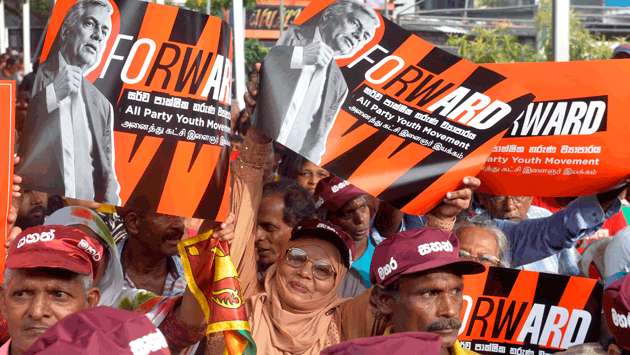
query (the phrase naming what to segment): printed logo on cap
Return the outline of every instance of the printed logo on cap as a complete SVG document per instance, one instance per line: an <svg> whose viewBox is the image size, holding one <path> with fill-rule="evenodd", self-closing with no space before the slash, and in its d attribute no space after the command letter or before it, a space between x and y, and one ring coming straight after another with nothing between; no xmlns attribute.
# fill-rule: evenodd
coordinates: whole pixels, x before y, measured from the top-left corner
<svg viewBox="0 0 630 355"><path fill-rule="evenodd" d="M450 241L441 241L435 242L425 243L418 246L418 251L421 256L424 256L434 252L453 252L454 248Z"/></svg>
<svg viewBox="0 0 630 355"><path fill-rule="evenodd" d="M335 229L328 225L323 223L318 223L316 227L317 228L325 229L334 232L336 235L337 233L337 231Z"/></svg>
<svg viewBox="0 0 630 355"><path fill-rule="evenodd" d="M630 312L626 315L618 313L617 312L613 307L611 311L613 325L614 324L617 327L625 329L630 328Z"/></svg>
<svg viewBox="0 0 630 355"><path fill-rule="evenodd" d="M78 247L82 249L88 254L91 256L94 261L100 261L102 257L102 256L95 248L91 246L87 240L83 239L80 239L82 240L78 243Z"/></svg>
<svg viewBox="0 0 630 355"><path fill-rule="evenodd" d="M157 330L154 332L146 335L142 337L129 342L129 347L134 355L147 355L151 353L168 347L166 340L162 334Z"/></svg>
<svg viewBox="0 0 630 355"><path fill-rule="evenodd" d="M341 182L337 184L332 186L331 189L333 193L336 193L342 189L346 187L350 184L349 182L344 180L344 181Z"/></svg>
<svg viewBox="0 0 630 355"><path fill-rule="evenodd" d="M389 262L386 264L378 268L378 274L380 279L383 280L395 270L396 270L398 265L396 259L393 258L395 257L391 257Z"/></svg>
<svg viewBox="0 0 630 355"><path fill-rule="evenodd" d="M55 239L55 229L50 229L48 232L32 233L22 237L18 242L17 247L18 250L26 244L30 244L40 242L48 242Z"/></svg>

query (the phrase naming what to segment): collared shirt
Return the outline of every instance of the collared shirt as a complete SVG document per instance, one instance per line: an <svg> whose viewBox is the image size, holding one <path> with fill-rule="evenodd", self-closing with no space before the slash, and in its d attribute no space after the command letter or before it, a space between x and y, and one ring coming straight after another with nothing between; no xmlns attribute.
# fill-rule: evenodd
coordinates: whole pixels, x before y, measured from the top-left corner
<svg viewBox="0 0 630 355"><path fill-rule="evenodd" d="M47 108L49 113L59 109L60 128L62 148L63 176L66 196L89 200L93 200L95 195L93 178L94 168L92 153L93 147L93 141L81 88L75 93L58 101L52 82L46 88L46 94ZM68 65L63 56L59 52L59 72Z"/></svg>
<svg viewBox="0 0 630 355"><path fill-rule="evenodd" d="M162 294L158 296L171 297L181 295L184 293L187 285L184 275L184 269L181 260L177 254L169 257L167 265L168 265L168 270L164 285ZM129 289L138 289L126 272L123 268L124 276L124 286ZM123 256L123 250L127 240L122 240L117 245L119 255Z"/></svg>
<svg viewBox="0 0 630 355"><path fill-rule="evenodd" d="M296 88L290 101L289 107L283 121L277 141L290 148L299 151L305 139L313 117L318 111L321 105L326 77L327 66L308 65L304 65L303 60L303 53L304 47L294 47L294 49L291 60L291 69L302 69L297 83ZM318 28L314 35L313 42L321 41L321 36Z"/></svg>
<svg viewBox="0 0 630 355"><path fill-rule="evenodd" d="M10 353L10 345L11 341L10 339L0 347L0 355L9 355Z"/></svg>

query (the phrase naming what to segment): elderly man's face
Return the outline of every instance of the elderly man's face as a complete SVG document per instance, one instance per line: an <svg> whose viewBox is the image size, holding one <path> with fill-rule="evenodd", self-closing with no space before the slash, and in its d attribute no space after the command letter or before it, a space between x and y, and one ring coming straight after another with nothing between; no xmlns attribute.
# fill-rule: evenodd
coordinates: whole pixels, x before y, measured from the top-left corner
<svg viewBox="0 0 630 355"><path fill-rule="evenodd" d="M527 214L531 205L533 198L529 196L513 196L495 195L479 194L479 198L480 202L493 218L507 219L519 222L527 219Z"/></svg>
<svg viewBox="0 0 630 355"><path fill-rule="evenodd" d="M75 26L70 28L64 39L66 43L64 54L65 59L72 65L87 68L96 63L105 43L111 29L111 19L106 8L101 6L92 6L87 8Z"/></svg>
<svg viewBox="0 0 630 355"><path fill-rule="evenodd" d="M324 42L335 52L335 56L344 56L354 53L362 45L371 39L374 35L376 27L376 22L365 11L356 11L340 16L331 16L326 20L326 24L322 26L322 35Z"/></svg>
<svg viewBox="0 0 630 355"><path fill-rule="evenodd" d="M442 268L402 277L399 281L399 296L390 298L388 302L379 302L378 308L385 314L390 314L394 332L419 331L434 332L442 338L442 347L446 349L451 348L456 340L461 323L459 319L462 302L463 281L462 277L454 273L447 268Z"/></svg>
<svg viewBox="0 0 630 355"><path fill-rule="evenodd" d="M500 252L496 237L493 233L486 229L475 226L468 226L460 229L457 233L460 246L460 257L474 259L486 266L500 266L500 260L499 258Z"/></svg>
<svg viewBox="0 0 630 355"><path fill-rule="evenodd" d="M0 309L8 324L12 351L24 351L29 348L36 339L49 328L68 315L97 305L99 297L98 291L94 288L86 292L82 283L74 274L63 270L45 269L16 269L9 280L0 293Z"/></svg>
<svg viewBox="0 0 630 355"><path fill-rule="evenodd" d="M257 226L255 244L258 261L259 271L263 271L276 262L282 253L286 250L286 246L290 238L293 228L284 221L284 195L279 193L262 198L257 217Z"/></svg>

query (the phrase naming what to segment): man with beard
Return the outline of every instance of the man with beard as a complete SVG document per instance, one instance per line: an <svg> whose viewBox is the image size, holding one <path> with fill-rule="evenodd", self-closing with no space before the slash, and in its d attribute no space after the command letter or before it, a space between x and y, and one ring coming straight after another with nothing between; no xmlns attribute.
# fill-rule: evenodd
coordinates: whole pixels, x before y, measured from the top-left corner
<svg viewBox="0 0 630 355"><path fill-rule="evenodd" d="M19 198L17 218L15 224L15 225L23 230L30 227L41 225L43 224L47 214L48 198L46 193L30 190L25 190Z"/></svg>
<svg viewBox="0 0 630 355"><path fill-rule="evenodd" d="M463 282L462 275L480 273L485 270L484 266L476 261L460 259L458 240L454 234L438 229L421 228L395 234L376 247L371 270L371 279L376 285L371 294L372 303L376 305L377 312L388 320L389 327L385 331L385 335L411 331L425 331L434 333L440 336L442 341L441 355L475 354L462 348L457 339L459 329L461 325L459 318L463 300Z"/></svg>
<svg viewBox="0 0 630 355"><path fill-rule="evenodd" d="M23 186L78 199L120 204L119 187L114 168L113 121L113 107L101 92L84 77L99 61L111 29L112 5L106 0L79 0L74 4L65 17L56 42L47 59L39 68L34 82L32 96L19 150L22 161L17 168L17 174L23 177Z"/></svg>
<svg viewBox="0 0 630 355"><path fill-rule="evenodd" d="M300 26L293 26L286 31L266 57L263 66L261 90L267 94L261 96L257 106L257 119L265 134L316 164L320 162L325 149L326 140L338 111L346 96L348 91L343 75L336 63L335 59L352 57L362 46L372 39L380 22L374 10L357 0L340 0L330 5L321 13Z"/></svg>
<svg viewBox="0 0 630 355"><path fill-rule="evenodd" d="M31 227L19 234L11 243L6 263L3 282L0 292L0 310L7 322L11 339L0 348L0 354L21 355L50 327L66 316L97 305L100 297L99 289L93 287L94 275L103 259L104 251L98 242L79 229L57 225Z"/></svg>
<svg viewBox="0 0 630 355"><path fill-rule="evenodd" d="M186 285L182 263L178 255L177 245L183 236L185 229L182 217L172 216L132 209L122 210L122 216L124 220L128 238L118 243L118 250L123 268L126 287L148 290L158 295L167 296L180 295L184 293Z"/></svg>

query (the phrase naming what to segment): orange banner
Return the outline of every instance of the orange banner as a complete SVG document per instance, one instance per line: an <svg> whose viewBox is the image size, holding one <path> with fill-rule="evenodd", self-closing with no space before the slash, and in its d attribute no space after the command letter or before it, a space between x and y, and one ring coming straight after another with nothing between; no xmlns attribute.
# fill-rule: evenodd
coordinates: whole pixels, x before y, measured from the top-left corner
<svg viewBox="0 0 630 355"><path fill-rule="evenodd" d="M156 211L165 214L220 220L226 217L229 195L226 186L229 174L228 169L231 126L232 52L231 29L222 19L174 7L134 0L107 0L88 2L81 0L60 0L55 3L44 40L20 150L22 162L18 168L27 188L64 196Z"/></svg>
<svg viewBox="0 0 630 355"><path fill-rule="evenodd" d="M14 146L16 95L16 85L15 81L10 81L0 80L0 132L3 132L0 147L0 155L8 158L0 168L0 228L3 232L2 245L5 243L5 239L9 232L7 221L12 199L13 169ZM0 270L4 270L4 262L6 257L4 246L0 250Z"/></svg>
<svg viewBox="0 0 630 355"><path fill-rule="evenodd" d="M630 151L626 140L630 135L630 126L627 122L630 93L627 89L627 78L630 74L630 60L607 60L597 61L489 64L490 69L517 80L534 94L536 98L520 115L511 128L493 150L481 174L482 190L501 195L548 196L575 196L601 192L625 180L630 174L630 166L626 165Z"/></svg>
<svg viewBox="0 0 630 355"><path fill-rule="evenodd" d="M541 273L502 268L491 268L483 274L464 276L463 303L461 317L462 323L458 337L463 347L482 354L508 354L543 355L555 352L588 342L598 341L601 309L602 289L597 280L578 277Z"/></svg>
<svg viewBox="0 0 630 355"><path fill-rule="evenodd" d="M449 53L390 22L368 6L352 1L311 1L266 57L262 68L260 93L256 110L255 125L271 138L365 191L410 214L427 213L441 201L446 193L459 187L464 176L478 174L492 149L533 97L514 79Z"/></svg>

